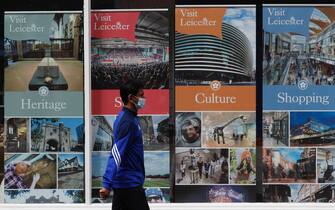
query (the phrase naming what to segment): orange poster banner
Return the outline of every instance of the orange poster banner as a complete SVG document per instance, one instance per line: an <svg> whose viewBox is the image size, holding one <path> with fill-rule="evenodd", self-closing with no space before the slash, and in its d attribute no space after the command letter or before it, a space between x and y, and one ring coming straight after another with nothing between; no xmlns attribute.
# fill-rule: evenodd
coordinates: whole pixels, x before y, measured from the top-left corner
<svg viewBox="0 0 335 210"><path fill-rule="evenodd" d="M222 20L225 13L226 8L176 8L175 25L175 30L180 33L185 34L202 34L213 35L221 39L222 39Z"/></svg>
<svg viewBox="0 0 335 210"><path fill-rule="evenodd" d="M213 90L210 86L176 86L176 112L197 111L256 111L256 86L224 86L217 90Z"/></svg>

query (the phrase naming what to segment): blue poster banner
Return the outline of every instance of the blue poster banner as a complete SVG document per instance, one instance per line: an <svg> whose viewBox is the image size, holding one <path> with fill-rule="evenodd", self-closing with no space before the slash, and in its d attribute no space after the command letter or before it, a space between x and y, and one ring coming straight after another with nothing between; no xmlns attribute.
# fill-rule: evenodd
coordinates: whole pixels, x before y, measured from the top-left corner
<svg viewBox="0 0 335 210"><path fill-rule="evenodd" d="M275 33L284 33L288 32L295 33L305 36L309 36L309 26L310 18L312 14L314 7L298 7L300 8L292 7L263 7L263 27L265 31Z"/></svg>
<svg viewBox="0 0 335 210"><path fill-rule="evenodd" d="M263 88L263 92L264 102L263 106L265 110L335 110L335 94L334 96L335 87L331 86L318 86L314 85L308 87L308 85L304 86L303 81L296 86L290 86L278 85L266 86Z"/></svg>

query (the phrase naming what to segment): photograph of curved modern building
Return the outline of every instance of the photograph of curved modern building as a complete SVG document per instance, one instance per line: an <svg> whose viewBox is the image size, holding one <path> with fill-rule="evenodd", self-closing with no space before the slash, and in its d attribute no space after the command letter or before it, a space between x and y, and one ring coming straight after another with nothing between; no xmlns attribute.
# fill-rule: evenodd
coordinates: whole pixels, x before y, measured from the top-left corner
<svg viewBox="0 0 335 210"><path fill-rule="evenodd" d="M227 8L225 14L222 18L222 39L213 35L205 34L183 34L176 31L175 36L175 79L176 85L208 85L211 81L216 80L221 81L222 84L237 85L255 85L255 38L256 28L255 8Z"/></svg>
<svg viewBox="0 0 335 210"><path fill-rule="evenodd" d="M309 34L302 35L296 32L289 31L277 33L274 33L263 30L263 37L264 43L263 50L263 83L266 85L295 85L301 80L307 81L311 84L318 85L335 85L335 7L319 6L321 7L307 8L302 8L307 10L312 9L311 15L308 21L309 21L308 28Z"/></svg>

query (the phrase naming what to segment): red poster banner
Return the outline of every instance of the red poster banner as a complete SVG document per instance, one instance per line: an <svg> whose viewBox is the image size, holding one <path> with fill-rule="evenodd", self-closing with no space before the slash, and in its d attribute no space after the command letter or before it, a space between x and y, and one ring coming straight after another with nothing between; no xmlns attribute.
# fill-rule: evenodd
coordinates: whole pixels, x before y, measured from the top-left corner
<svg viewBox="0 0 335 210"><path fill-rule="evenodd" d="M118 90L92 90L92 115L114 115L118 114L122 107L123 106L121 98ZM160 90L156 90L148 89L144 91L144 93L146 100L146 104L143 110L139 110L139 114L155 115L164 114L164 115L169 114L169 89Z"/></svg>
<svg viewBox="0 0 335 210"><path fill-rule="evenodd" d="M121 38L126 39L131 41L135 41L135 29L140 12L110 12L106 13L100 12L94 12L91 16L91 25L92 37L97 38Z"/></svg>

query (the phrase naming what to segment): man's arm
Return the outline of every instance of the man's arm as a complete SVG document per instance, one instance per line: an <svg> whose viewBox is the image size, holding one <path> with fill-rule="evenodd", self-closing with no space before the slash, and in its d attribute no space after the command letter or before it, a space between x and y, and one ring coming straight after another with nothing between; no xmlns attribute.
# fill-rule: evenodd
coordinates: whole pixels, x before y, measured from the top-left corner
<svg viewBox="0 0 335 210"><path fill-rule="evenodd" d="M111 188L112 179L116 176L117 172L122 161L126 150L130 142L131 142L134 130L134 127L131 122L124 121L119 127L118 130L119 131L117 135L109 157L107 165L103 178L103 188L110 190Z"/></svg>

